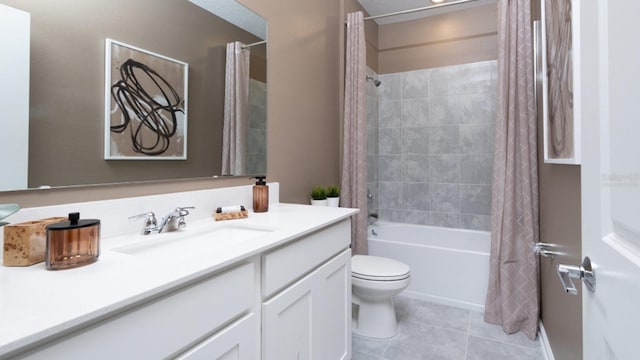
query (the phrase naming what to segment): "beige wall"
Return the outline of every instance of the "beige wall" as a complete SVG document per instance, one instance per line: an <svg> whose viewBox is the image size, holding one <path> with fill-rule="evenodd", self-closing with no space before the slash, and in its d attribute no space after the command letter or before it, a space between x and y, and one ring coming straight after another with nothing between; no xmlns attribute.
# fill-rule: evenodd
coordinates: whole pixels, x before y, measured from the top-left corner
<svg viewBox="0 0 640 360"><path fill-rule="evenodd" d="M279 181L281 185L281 201L307 203L307 194L314 184L339 183L340 90L343 27L342 5L340 1L290 0L243 0L245 4L268 20L268 117L267 140L268 152L267 167L268 181ZM21 191L0 193L0 202L14 202L26 207L32 206L132 196L197 189L252 184L245 176L231 179L217 180L175 181L149 184L100 186L40 191Z"/></svg>
<svg viewBox="0 0 640 360"><path fill-rule="evenodd" d="M577 360L582 359L582 309L580 281L573 281L579 289L579 296L574 296L566 294L561 285L556 272L558 264L579 265L581 261L581 233L580 166L543 164L540 159L539 179L540 193L540 239L543 242L558 244L560 251L566 254L552 258L541 257L541 314L543 324L556 359Z"/></svg>
<svg viewBox="0 0 640 360"><path fill-rule="evenodd" d="M558 264L577 265L581 263L581 193L580 166L570 165L544 164L542 148L543 140L541 99L538 99L538 108L539 188L540 210L540 241L559 245L558 251L564 254L553 258L540 257L541 285L541 317L555 358L565 360L582 360L582 320L581 281L574 282L578 288L579 296L568 295L562 288L556 272ZM534 19L540 19L538 1L532 1Z"/></svg>
<svg viewBox="0 0 640 360"><path fill-rule="evenodd" d="M379 73L383 74L482 61L497 59L497 8L495 4L491 4L467 9L461 11L433 16L426 18L384 25L380 26L378 43L379 59Z"/></svg>

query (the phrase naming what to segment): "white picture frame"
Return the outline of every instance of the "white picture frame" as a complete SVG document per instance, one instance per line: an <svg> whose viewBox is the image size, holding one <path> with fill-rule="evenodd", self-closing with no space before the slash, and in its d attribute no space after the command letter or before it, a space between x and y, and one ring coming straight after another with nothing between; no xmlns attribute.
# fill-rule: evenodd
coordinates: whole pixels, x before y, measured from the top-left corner
<svg viewBox="0 0 640 360"><path fill-rule="evenodd" d="M187 160L188 63L187 63L108 38L105 41L105 73L104 160Z"/></svg>
<svg viewBox="0 0 640 360"><path fill-rule="evenodd" d="M580 73L580 57L572 55L580 53L580 31L579 16L572 16L580 11L580 2L576 0L552 0L555 9L548 9L546 5L547 0L541 0L541 27L539 34L541 59L540 64L540 75L542 82L543 150L545 163L558 164L579 165L581 161L580 155L581 151L580 94L580 77L575 75ZM568 9L569 13L569 24L554 19L554 10L561 6L560 12ZM554 30L561 26L561 31L554 31L555 35L562 34L551 40L547 35L550 26L555 26Z"/></svg>

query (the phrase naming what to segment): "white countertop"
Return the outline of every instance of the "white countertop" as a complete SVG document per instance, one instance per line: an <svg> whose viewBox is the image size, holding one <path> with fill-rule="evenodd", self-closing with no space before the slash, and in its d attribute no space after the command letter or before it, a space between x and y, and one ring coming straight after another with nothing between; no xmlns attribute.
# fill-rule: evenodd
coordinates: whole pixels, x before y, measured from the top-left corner
<svg viewBox="0 0 640 360"><path fill-rule="evenodd" d="M17 349L42 342L59 333L73 330L78 326L132 306L144 299L157 295L287 242L293 239L349 217L359 211L355 209L286 204L270 204L269 213L249 213L249 218L216 222L212 218L188 222L187 229L179 230L186 234L199 228L229 224L234 224L269 228L274 230L238 244L230 244L213 253L200 253L180 261L148 261L137 256L113 251L117 248L141 239L141 235L133 234L101 239L101 253L98 261L90 265L73 269L55 271L47 271L43 263L27 267L0 267L0 357ZM164 234L151 234L144 237L150 239Z"/></svg>

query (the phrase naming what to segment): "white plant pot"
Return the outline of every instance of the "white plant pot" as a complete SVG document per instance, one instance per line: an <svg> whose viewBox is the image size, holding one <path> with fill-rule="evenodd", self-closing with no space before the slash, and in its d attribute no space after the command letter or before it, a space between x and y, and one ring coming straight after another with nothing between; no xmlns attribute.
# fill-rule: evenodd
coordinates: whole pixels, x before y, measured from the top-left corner
<svg viewBox="0 0 640 360"><path fill-rule="evenodd" d="M339 207L339 202L340 198L338 197L327 197L327 206L332 207Z"/></svg>
<svg viewBox="0 0 640 360"><path fill-rule="evenodd" d="M310 199L311 205L318 206L327 206L327 199L321 200L316 200Z"/></svg>

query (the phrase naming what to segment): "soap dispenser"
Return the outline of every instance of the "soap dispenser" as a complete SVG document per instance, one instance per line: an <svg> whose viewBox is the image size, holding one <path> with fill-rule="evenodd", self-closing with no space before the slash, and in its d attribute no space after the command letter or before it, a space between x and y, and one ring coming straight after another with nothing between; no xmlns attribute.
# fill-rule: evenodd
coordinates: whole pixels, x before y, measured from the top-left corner
<svg viewBox="0 0 640 360"><path fill-rule="evenodd" d="M266 176L257 176L251 178L257 180L255 185L253 187L253 212L267 212L268 208L269 198L268 200L269 190L265 180Z"/></svg>

